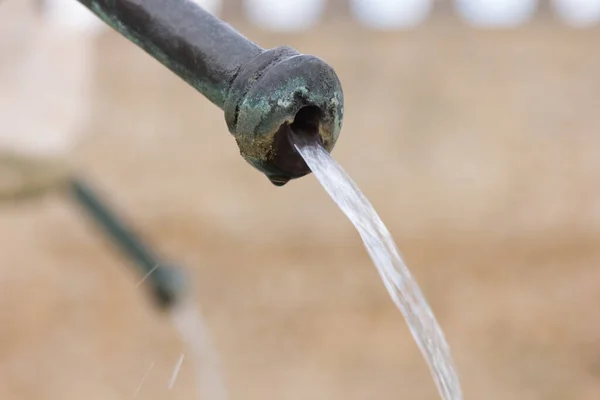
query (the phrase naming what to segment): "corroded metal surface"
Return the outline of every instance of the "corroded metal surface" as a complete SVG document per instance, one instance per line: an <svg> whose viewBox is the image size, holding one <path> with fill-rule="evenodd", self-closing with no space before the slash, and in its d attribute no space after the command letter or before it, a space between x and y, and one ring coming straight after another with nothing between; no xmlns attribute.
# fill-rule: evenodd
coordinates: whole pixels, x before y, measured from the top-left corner
<svg viewBox="0 0 600 400"><path fill-rule="evenodd" d="M288 140L288 134L293 130L319 138L328 151L332 150L340 132L343 115L343 94L338 77L329 65L317 57L302 54L286 46L264 50L190 0L78 0L103 20L182 78L224 111L228 127L236 139L242 156L252 165L264 173L276 186L282 184L311 172Z"/></svg>

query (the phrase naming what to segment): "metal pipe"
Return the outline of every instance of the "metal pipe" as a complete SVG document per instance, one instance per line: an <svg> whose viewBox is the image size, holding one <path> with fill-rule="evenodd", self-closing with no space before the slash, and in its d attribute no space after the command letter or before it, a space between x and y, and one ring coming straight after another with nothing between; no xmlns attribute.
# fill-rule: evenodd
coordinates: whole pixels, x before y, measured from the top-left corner
<svg viewBox="0 0 600 400"><path fill-rule="evenodd" d="M287 46L265 50L246 38L230 26L204 10L192 0L78 0L109 25L148 53L200 92L223 111L228 128L235 138L243 158L267 176L276 185L280 186L292 179L306 175L311 171L288 139L291 130L316 138L329 152L333 149L340 133L343 116L343 93L338 77L329 65L317 57L302 54Z"/></svg>
<svg viewBox="0 0 600 400"><path fill-rule="evenodd" d="M212 102L220 108L224 107L229 86L242 66L263 51L259 46L244 38L236 31L191 1L161 0L127 0L109 1L79 0L111 26L162 63L208 98Z"/></svg>
<svg viewBox="0 0 600 400"><path fill-rule="evenodd" d="M184 280L180 270L166 263L145 244L141 240L125 222L112 211L105 200L84 180L80 178L73 178L68 183L68 189L73 197L81 207L94 221L120 250L133 261L150 286L156 300L160 306L167 307L172 306L184 293Z"/></svg>

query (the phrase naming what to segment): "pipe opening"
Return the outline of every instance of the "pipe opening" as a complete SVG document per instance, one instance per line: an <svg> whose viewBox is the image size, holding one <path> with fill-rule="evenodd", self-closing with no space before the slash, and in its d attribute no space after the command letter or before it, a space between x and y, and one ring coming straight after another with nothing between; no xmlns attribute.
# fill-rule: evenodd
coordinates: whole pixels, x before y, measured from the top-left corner
<svg viewBox="0 0 600 400"><path fill-rule="evenodd" d="M322 139L319 133L320 124L323 114L322 110L316 106L305 106L296 113L294 120L291 124L283 124L275 135L273 164L281 173L268 176L272 183L278 186L282 186L291 179L298 178L311 173L310 169L305 162L294 146L291 139L291 135L299 135L306 139L318 142L322 144Z"/></svg>
<svg viewBox="0 0 600 400"><path fill-rule="evenodd" d="M315 106L305 106L298 111L293 122L290 127L293 133L297 135L307 136L315 140L319 138L319 129L320 121L322 118L323 113L319 107Z"/></svg>

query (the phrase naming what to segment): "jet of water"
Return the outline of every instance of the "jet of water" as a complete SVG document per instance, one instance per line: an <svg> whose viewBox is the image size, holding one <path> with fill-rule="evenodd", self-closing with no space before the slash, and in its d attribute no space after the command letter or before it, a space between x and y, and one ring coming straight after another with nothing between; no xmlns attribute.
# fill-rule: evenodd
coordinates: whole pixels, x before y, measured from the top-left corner
<svg viewBox="0 0 600 400"><path fill-rule="evenodd" d="M218 355L205 326L204 319L198 307L194 304L191 291L183 296L169 311L171 317L175 327L191 354L196 371L196 399L227 400L228 396L221 370ZM185 354L182 353L172 373L168 388L172 389L176 381L182 366ZM134 397L138 394L155 363L153 362L147 370L137 387ZM136 288L146 281L159 267L158 263L147 273L141 279L136 285Z"/></svg>
<svg viewBox="0 0 600 400"><path fill-rule="evenodd" d="M196 370L197 399L227 400L228 396L225 384L221 374L220 365L220 361L210 338L208 331L205 327L203 318L199 310L193 303L191 299L186 299L182 303L177 305L171 312L174 324L179 333L188 346L195 364ZM169 385L170 389L172 387L176 378L183 359L182 355L175 369Z"/></svg>
<svg viewBox="0 0 600 400"><path fill-rule="evenodd" d="M463 397L457 373L444 335L421 291L402 259L390 233L368 200L342 168L321 145L297 135L292 135L291 140L313 173L329 195L349 219L358 231L370 256L374 263L393 301L403 314L414 338L422 353L430 369L441 397L445 400L462 400Z"/></svg>

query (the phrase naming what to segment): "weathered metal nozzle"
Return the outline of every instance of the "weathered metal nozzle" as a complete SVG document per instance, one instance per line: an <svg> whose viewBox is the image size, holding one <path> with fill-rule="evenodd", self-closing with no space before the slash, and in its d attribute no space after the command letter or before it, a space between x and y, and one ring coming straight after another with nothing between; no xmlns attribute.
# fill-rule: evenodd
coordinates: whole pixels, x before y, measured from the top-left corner
<svg viewBox="0 0 600 400"><path fill-rule="evenodd" d="M276 185L280 186L292 179L306 175L311 171L291 143L289 135L293 129L294 133L314 136L329 152L333 149L340 132L343 110L343 97L340 83L333 69L319 58L308 55L303 55L288 47L280 47L263 52L242 67L229 89L224 108L226 121L230 131L235 137L243 157L251 164L264 173Z"/></svg>
<svg viewBox="0 0 600 400"><path fill-rule="evenodd" d="M340 133L343 115L343 92L337 75L329 65L317 57L301 54L287 46L264 50L244 37L230 26L204 10L192 0L78 0L119 32L128 38L194 87L224 111L228 128L235 138L243 158L266 175L274 184L280 186L292 179L306 175L311 171L288 139L292 130L299 134L314 136L328 151L332 150Z"/></svg>

